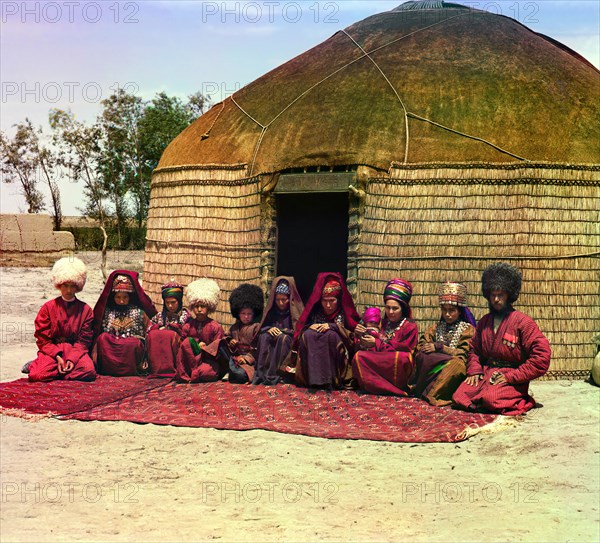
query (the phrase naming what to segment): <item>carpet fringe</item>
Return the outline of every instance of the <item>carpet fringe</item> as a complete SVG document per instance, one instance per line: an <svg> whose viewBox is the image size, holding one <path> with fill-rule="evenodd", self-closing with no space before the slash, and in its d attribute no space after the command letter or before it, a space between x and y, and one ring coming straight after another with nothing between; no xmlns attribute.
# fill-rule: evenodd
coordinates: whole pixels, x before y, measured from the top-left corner
<svg viewBox="0 0 600 543"><path fill-rule="evenodd" d="M13 408L6 408L0 407L0 416L8 416L18 418L32 422L37 422L41 420L53 417L54 413L51 412L38 414L25 412L25 410Z"/></svg>
<svg viewBox="0 0 600 543"><path fill-rule="evenodd" d="M523 416L504 416L500 415L494 421L484 426L471 425L467 427L455 437L459 441L463 441L480 433L489 434L503 431L509 428L514 427L523 422L524 418Z"/></svg>

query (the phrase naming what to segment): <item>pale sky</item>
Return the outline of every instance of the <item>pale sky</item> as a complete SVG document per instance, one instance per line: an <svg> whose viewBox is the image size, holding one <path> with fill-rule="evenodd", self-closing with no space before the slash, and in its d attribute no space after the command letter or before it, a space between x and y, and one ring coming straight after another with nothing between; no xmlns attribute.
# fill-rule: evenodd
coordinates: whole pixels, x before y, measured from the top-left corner
<svg viewBox="0 0 600 543"><path fill-rule="evenodd" d="M1 94L0 109L0 129L12 136L13 125L27 118L47 129L48 112L52 108L72 109L78 119L92 121L100 111L100 100L109 96L117 86L124 87L149 100L159 91L184 98L197 91L211 95L214 104L274 68L327 39L338 31L373 14L391 10L404 0L260 1L137 0L133 1L15 1L1 0L0 63ZM512 17L533 30L547 35L572 48L596 66L600 67L600 0L472 1L456 0L464 5ZM25 203L15 186L0 183L0 213L26 212ZM77 215L81 196L80 187L61 179L64 215Z"/></svg>

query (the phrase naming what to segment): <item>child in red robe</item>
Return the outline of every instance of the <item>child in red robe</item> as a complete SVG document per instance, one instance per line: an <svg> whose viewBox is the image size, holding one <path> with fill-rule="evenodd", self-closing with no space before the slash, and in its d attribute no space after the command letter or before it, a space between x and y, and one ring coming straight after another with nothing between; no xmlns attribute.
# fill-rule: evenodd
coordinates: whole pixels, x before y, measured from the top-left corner
<svg viewBox="0 0 600 543"><path fill-rule="evenodd" d="M56 379L91 381L95 380L96 374L93 362L89 355L89 350L93 336L93 312L89 306L76 298L75 294L83 289L86 281L86 266L79 258L67 257L59 260L53 265L52 278L54 285L60 292L60 296L45 303L39 311L35 320L35 336L38 349L37 357L29 365L29 381L48 381Z"/></svg>
<svg viewBox="0 0 600 543"><path fill-rule="evenodd" d="M551 352L549 342L531 318L511 307L520 294L522 278L521 273L516 267L506 263L497 263L487 267L482 276L482 291L489 304L490 310L478 323L468 356L467 377L454 394L453 400L457 407L465 410L498 413L505 415L521 415L535 406L535 400L528 394L529 382L544 375L550 366Z"/></svg>
<svg viewBox="0 0 600 543"><path fill-rule="evenodd" d="M203 278L189 284L186 293L189 306L190 317L183 327L182 334L182 342L177 355L176 366L176 380L187 383L210 382L222 379L228 371L227 363L219 355L220 342L225 336L222 326L208 316L216 309L219 300L220 288L214 280Z"/></svg>

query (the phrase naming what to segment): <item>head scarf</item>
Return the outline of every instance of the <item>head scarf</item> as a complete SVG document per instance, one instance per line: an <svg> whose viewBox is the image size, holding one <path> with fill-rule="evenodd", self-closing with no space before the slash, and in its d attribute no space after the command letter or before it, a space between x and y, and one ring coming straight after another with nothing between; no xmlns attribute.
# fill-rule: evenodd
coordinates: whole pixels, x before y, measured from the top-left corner
<svg viewBox="0 0 600 543"><path fill-rule="evenodd" d="M378 326L381 322L381 312L379 308L374 307L370 307L365 310L363 317L363 324L372 323L376 323Z"/></svg>
<svg viewBox="0 0 600 543"><path fill-rule="evenodd" d="M161 286L161 296L163 301L169 298L173 298L177 300L178 304L176 311L173 313L179 313L182 309L183 304L182 303L184 291L184 285L177 282L173 279ZM162 313L164 322L166 320L166 315L168 311L165 304Z"/></svg>
<svg viewBox="0 0 600 543"><path fill-rule="evenodd" d="M280 291L280 285L287 285L290 306L289 308L292 326L295 329L297 323L304 309L304 304L298 291L296 286L295 279L289 276L278 276L272 282L270 292L260 325L260 329L264 327L271 312L277 310L275 302L276 294L287 294Z"/></svg>
<svg viewBox="0 0 600 543"><path fill-rule="evenodd" d="M354 305L352 297L347 288L341 274L337 272L323 272L318 274L313 290L296 326L293 341L293 350L297 345L298 339L303 331L312 312L316 306L321 304L322 295L326 284L332 281L336 281L340 285L341 291L341 298L338 294L338 299L340 299L339 309L344 315L347 329L353 331L360 321L360 317Z"/></svg>
<svg viewBox="0 0 600 543"><path fill-rule="evenodd" d="M280 279L275 289L275 294L280 294L289 296L290 294L290 285L288 281L284 279Z"/></svg>
<svg viewBox="0 0 600 543"><path fill-rule="evenodd" d="M103 290L94 308L94 331L97 336L101 331L102 321L107 304L112 298L114 293L112 289L115 279L119 275L123 275L128 277L133 287L133 293L135 302L146 314L148 318L152 318L157 312L156 308L138 281L139 276L138 272L126 270L116 270L110 274L106 282Z"/></svg>
<svg viewBox="0 0 600 543"><path fill-rule="evenodd" d="M129 276L120 274L114 278L112 285L112 292L116 293L117 292L124 292L130 294L134 292L133 284Z"/></svg>
<svg viewBox="0 0 600 543"><path fill-rule="evenodd" d="M388 300L396 300L403 308L403 312L407 318L412 318L412 312L409 303L412 296L413 288L410 282L398 278L394 278L389 281L385 287L383 295L384 303Z"/></svg>

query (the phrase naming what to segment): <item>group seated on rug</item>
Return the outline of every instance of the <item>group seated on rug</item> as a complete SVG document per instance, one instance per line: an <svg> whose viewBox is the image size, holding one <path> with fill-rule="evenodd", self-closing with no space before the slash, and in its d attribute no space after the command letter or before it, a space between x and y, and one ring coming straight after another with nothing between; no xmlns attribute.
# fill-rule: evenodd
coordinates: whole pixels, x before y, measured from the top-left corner
<svg viewBox="0 0 600 543"><path fill-rule="evenodd" d="M529 382L548 371L551 353L549 343L532 319L512 308L521 290L521 272L511 264L499 263L489 266L482 275L482 291L491 311L477 324L467 305L467 289L462 283L444 282L439 289L440 320L428 328L419 339L410 304L413 288L408 280L392 278L383 291L384 320L378 308L366 308L362 322L341 274L334 272L320 273L305 307L292 277L278 277L273 280L265 309L262 288L245 283L232 290L229 300L231 314L236 320L226 335L221 325L210 317L219 302L220 288L214 280L202 277L185 287L171 279L160 288L165 307L159 314L139 283L137 272L118 270L111 274L93 311L74 296L85 285L86 267L78 258L62 258L53 265L52 280L62 295L44 304L35 319L38 356L24 367L30 381L61 379L94 381L97 373L116 376L147 374L151 377L168 377L187 384L225 380L233 384L274 384L284 381L311 388L338 389L358 388L369 394L419 397L435 406L449 406L470 411L519 415L536 405L528 390ZM184 289L189 309L183 307Z"/></svg>

